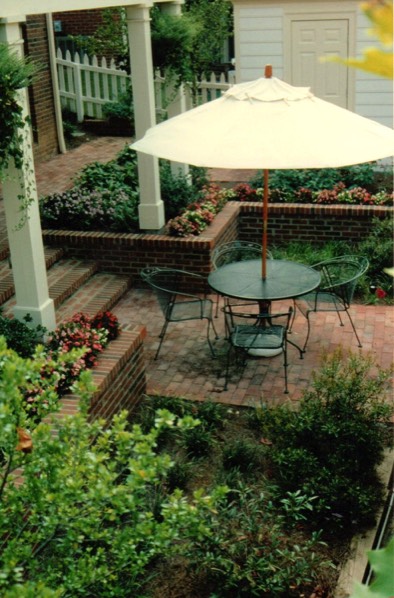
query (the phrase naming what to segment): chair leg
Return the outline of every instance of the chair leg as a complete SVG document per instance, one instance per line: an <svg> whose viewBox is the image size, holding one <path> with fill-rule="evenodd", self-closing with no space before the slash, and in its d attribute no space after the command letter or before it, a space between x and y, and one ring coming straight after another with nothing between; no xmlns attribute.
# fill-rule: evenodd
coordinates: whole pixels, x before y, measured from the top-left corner
<svg viewBox="0 0 394 598"><path fill-rule="evenodd" d="M346 312L350 321L352 327L355 335L357 339L359 348L362 348L362 345L358 335L352 319L348 310L346 308Z"/></svg>
<svg viewBox="0 0 394 598"><path fill-rule="evenodd" d="M307 334L302 351L304 353L306 349L307 344L309 339L310 333L310 323L309 314L312 312L307 312L306 316L307 322Z"/></svg>
<svg viewBox="0 0 394 598"><path fill-rule="evenodd" d="M288 394L288 389L287 370L288 363L287 360L287 343L285 342L283 347L284 363L285 384L285 388L284 393L287 394Z"/></svg>
<svg viewBox="0 0 394 598"><path fill-rule="evenodd" d="M159 335L160 341L158 348L155 355L154 360L157 360L166 332L168 325L169 322L166 320Z"/></svg>
<svg viewBox="0 0 394 598"><path fill-rule="evenodd" d="M297 308L296 305L295 301L293 301L293 312L290 323L288 331L288 334L291 334L295 319L296 315Z"/></svg>
<svg viewBox="0 0 394 598"><path fill-rule="evenodd" d="M232 348L230 344L227 354L226 365L225 377L225 381L223 390L226 391L228 388L229 368L230 366L230 356Z"/></svg>
<svg viewBox="0 0 394 598"><path fill-rule="evenodd" d="M210 339L210 326L212 325L213 330L215 335L216 340L217 339L219 338L214 325L213 319L209 318L208 317L207 334L207 340L213 357L216 358L216 354L213 348L213 346Z"/></svg>
<svg viewBox="0 0 394 598"><path fill-rule="evenodd" d="M216 301L216 308L215 315L216 319L218 317L219 307L220 296L221 295L217 294Z"/></svg>

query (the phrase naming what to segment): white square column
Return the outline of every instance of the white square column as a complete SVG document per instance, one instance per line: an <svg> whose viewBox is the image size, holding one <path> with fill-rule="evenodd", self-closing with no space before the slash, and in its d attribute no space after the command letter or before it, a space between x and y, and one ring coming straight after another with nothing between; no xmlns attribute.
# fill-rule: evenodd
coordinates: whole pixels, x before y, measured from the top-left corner
<svg viewBox="0 0 394 598"><path fill-rule="evenodd" d="M40 324L50 331L56 327L55 310L53 300L49 298L47 277L36 185L30 127L20 133L23 140L24 166L20 171L11 163L6 173L6 179L3 183L3 191L7 230L16 300L16 305L13 310L16 318L22 320L25 315L30 314L34 325ZM0 19L0 42L9 44L11 50L23 57L23 40L21 34L19 22L24 21L24 16L17 19ZM21 89L19 95L19 100L23 108L24 115L28 115L28 104L27 89ZM21 204L29 204L27 217L24 223L22 219Z"/></svg>
<svg viewBox="0 0 394 598"><path fill-rule="evenodd" d="M140 139L145 134L146 130L156 124L154 89L154 79L151 42L150 19L149 9L153 6L153 2L149 1L135 6L128 6L126 10L129 40L135 122L136 138ZM158 159L152 156L138 153L138 162L139 183L140 191L139 220L140 229L151 230L159 230L165 225L164 205L161 198Z"/></svg>

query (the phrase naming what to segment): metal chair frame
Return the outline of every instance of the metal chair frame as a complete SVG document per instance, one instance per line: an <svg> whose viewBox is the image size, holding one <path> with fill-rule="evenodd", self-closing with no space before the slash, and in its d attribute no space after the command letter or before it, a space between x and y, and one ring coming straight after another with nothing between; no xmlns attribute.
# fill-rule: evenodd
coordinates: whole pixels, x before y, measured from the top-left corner
<svg viewBox="0 0 394 598"><path fill-rule="evenodd" d="M213 250L211 260L215 270L227 264L242 261L261 258L262 252L262 247L257 243L245 241L237 241L225 243L220 245ZM217 295L215 317L218 317L220 294ZM225 305L231 302L236 302L227 297L225 297ZM267 251L267 258L272 260L272 254Z"/></svg>
<svg viewBox="0 0 394 598"><path fill-rule="evenodd" d="M303 351L305 351L310 335L311 326L309 317L311 313L335 311L338 315L341 326L344 326L340 312L346 312L357 340L360 348L362 345L349 311L356 287L359 280L365 273L369 266L368 258L353 255L349 255L330 259L316 264L312 267L320 271L322 279L318 289L312 293L294 299L294 308L295 306L293 322L297 308L306 317L308 325L307 335L303 347Z"/></svg>
<svg viewBox="0 0 394 598"><path fill-rule="evenodd" d="M142 280L148 284L154 291L165 319L163 326L159 335L160 341L154 360L158 358L167 329L170 322L177 322L207 319L207 340L213 357L216 357L210 338L210 330L211 324L216 338L219 338L215 328L212 316L213 308L213 303L211 299L207 298L205 292L203 297L183 290L185 288L194 288L199 287L204 288L206 285L206 280L203 276L187 271L169 268L145 268L140 272Z"/></svg>
<svg viewBox="0 0 394 598"><path fill-rule="evenodd" d="M288 384L287 369L288 365L287 354L287 335L292 317L293 313L293 307L289 308L288 312L275 314L265 313L252 313L244 311L239 311L240 306L233 306L230 304L223 307L226 320L226 325L229 331L228 338L229 346L226 365L224 390L227 390L228 384L231 355L233 350L242 352L244 363L251 349L282 349L284 361L284 366L285 386L284 393L288 395ZM302 351L298 348L300 355L302 359Z"/></svg>

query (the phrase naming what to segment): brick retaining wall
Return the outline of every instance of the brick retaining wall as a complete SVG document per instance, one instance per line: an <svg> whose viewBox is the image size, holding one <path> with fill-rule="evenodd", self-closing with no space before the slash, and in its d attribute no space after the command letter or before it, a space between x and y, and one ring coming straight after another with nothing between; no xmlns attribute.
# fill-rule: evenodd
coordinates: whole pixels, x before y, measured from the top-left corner
<svg viewBox="0 0 394 598"><path fill-rule="evenodd" d="M124 409L132 412L139 402L146 391L145 363L143 357L143 340L146 335L146 329L142 327L136 327L131 331L123 330L117 339L113 340L98 357L97 364L91 371L93 384L97 387L92 397L88 417L92 420L102 417L109 421L114 415ZM62 417L76 413L78 409L79 397L69 393L60 400L60 409L57 415Z"/></svg>
<svg viewBox="0 0 394 598"><path fill-rule="evenodd" d="M110 272L131 275L137 283L141 269L148 266L166 266L189 270L206 276L211 270L211 255L215 246L237 239L261 242L262 228L261 224L262 204L258 203L229 202L215 218L212 224L198 237L178 238L160 234L132 234L47 230L43 232L44 244L62 247L70 256L98 261L101 269ZM381 219L393 216L393 207L330 206L291 204L271 204L269 210L269 245L282 244L293 240L308 241L318 244L341 240L357 242L365 238L372 227L372 218L376 217Z"/></svg>

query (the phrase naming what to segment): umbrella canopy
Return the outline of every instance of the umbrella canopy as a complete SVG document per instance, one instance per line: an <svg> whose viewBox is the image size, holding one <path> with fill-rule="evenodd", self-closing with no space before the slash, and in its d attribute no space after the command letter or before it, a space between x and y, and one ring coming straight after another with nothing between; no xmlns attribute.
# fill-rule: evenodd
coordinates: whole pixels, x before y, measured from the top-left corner
<svg viewBox="0 0 394 598"><path fill-rule="evenodd" d="M263 253L263 279L265 261L268 184L267 169L293 169L338 167L372 161L394 155L394 131L378 123L315 97L308 88L292 86L270 75L266 77L233 86L220 98L197 107L148 129L143 138L130 146L135 150L169 160L203 167L249 169L265 169Z"/></svg>

